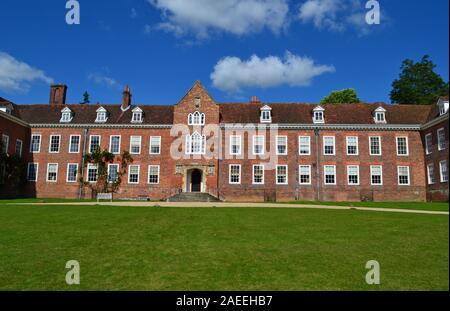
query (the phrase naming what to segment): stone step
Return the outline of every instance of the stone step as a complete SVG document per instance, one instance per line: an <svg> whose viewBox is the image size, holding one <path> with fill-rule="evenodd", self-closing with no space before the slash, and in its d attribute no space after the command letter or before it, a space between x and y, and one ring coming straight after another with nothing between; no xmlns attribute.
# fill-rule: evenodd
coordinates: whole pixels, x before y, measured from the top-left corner
<svg viewBox="0 0 450 311"><path fill-rule="evenodd" d="M196 192L192 193L180 193L167 199L167 202L219 202L221 201L217 198L208 193L199 193L201 192L195 193Z"/></svg>

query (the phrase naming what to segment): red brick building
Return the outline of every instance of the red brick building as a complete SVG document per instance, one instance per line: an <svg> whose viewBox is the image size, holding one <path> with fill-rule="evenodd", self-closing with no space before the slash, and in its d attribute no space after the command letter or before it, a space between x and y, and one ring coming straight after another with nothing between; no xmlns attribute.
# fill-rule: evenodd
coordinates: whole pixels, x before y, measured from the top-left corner
<svg viewBox="0 0 450 311"><path fill-rule="evenodd" d="M90 190L79 182L80 177L89 182L95 183L97 176L96 168L89 164L84 169L83 156L97 146L119 155L124 149L130 152L134 160L127 169L127 173L115 197L134 199L140 198L167 199L182 193L207 193L222 200L239 201L333 200L340 201L372 200L377 201L409 201L448 200L448 124L448 100L441 100L438 106L370 104L351 104L319 105L299 103L262 103L255 97L248 103L216 103L200 83L196 82L183 98L174 106L160 106L132 104L130 90L126 86L121 105L93 105L85 104L65 105L67 87L63 85L52 85L50 95L50 103L43 105L17 105L3 100L0 104L0 134L9 139L8 153L15 152L12 146L18 139L23 141L23 154L28 164L28 182L21 195L25 196L74 198L91 196ZM428 133L432 133L432 153L426 154L425 143ZM110 177L114 180L118 162L109 165ZM429 180L428 168L433 161L435 180ZM1 186L0 195L7 196L9 190Z"/></svg>

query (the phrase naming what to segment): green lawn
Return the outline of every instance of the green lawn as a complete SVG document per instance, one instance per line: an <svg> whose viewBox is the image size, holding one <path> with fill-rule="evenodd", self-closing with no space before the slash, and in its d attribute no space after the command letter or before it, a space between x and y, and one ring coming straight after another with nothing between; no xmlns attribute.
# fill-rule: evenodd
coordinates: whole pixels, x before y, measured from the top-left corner
<svg viewBox="0 0 450 311"><path fill-rule="evenodd" d="M403 290L449 290L449 229L448 216L379 212L302 209L238 208L169 208L147 207L0 205L0 290L7 290ZM65 285L65 262L75 259L81 264L81 283L78 287ZM381 268L381 286L370 286L365 283L365 262L374 259L380 262Z"/></svg>
<svg viewBox="0 0 450 311"><path fill-rule="evenodd" d="M320 205L339 206L362 207L384 208L403 209L419 210L442 211L449 211L449 203L444 202L444 203L415 202L330 202L308 201L297 201L288 203L292 203L297 204Z"/></svg>

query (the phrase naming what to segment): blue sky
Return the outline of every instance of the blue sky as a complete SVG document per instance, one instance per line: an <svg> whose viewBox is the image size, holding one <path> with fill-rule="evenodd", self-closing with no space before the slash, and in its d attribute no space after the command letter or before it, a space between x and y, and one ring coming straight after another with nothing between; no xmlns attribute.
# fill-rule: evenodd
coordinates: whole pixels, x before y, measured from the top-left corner
<svg viewBox="0 0 450 311"><path fill-rule="evenodd" d="M392 81L399 76L401 62L406 58L417 59L427 53L437 65L436 71L448 82L449 29L448 0L380 0L382 24L369 26L363 22L366 0L304 0L300 1L278 0L192 0L188 1L174 0L79 0L81 11L81 25L67 25L65 21L66 9L64 0L19 1L15 0L1 0L0 5L0 95L17 103L48 103L49 83L63 83L69 86L67 102L76 103L80 101L85 90L91 93L91 102L120 103L123 86L128 83L132 90L134 103L147 104L175 104L198 78L218 102L244 101L255 95L268 102L317 102L331 91L351 87L356 89L361 99L368 102L383 101L388 102Z"/></svg>

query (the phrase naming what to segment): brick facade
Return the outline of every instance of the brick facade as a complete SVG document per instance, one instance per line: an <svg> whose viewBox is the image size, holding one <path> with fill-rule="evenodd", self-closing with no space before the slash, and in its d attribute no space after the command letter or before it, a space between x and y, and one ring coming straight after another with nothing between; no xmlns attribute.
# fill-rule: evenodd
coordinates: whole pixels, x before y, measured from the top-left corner
<svg viewBox="0 0 450 311"><path fill-rule="evenodd" d="M194 189L208 193L227 201L291 201L295 200L350 201L370 200L377 201L407 201L448 200L448 182L429 185L427 181L427 165L432 162L436 165L448 157L448 123L437 124L421 130L422 126L428 122L429 107L386 105L387 124L374 124L372 112L381 105L364 104L325 106L325 124L313 124L312 119L312 109L318 105L296 104L266 104L274 110L272 124L259 123L261 104L255 97L249 104L220 104L214 101L200 83L196 82L180 102L171 107L141 106L145 122L133 124L131 98L128 87L122 105L103 105L109 114L108 121L104 123L95 123L96 111L101 105L64 105L66 87L59 85L51 91L50 105L16 105L17 115L6 119L0 117L0 133L11 131L10 142L20 136L24 139L23 155L28 163L38 163L38 174L36 182L28 182L21 196L73 198L92 196L88 187L82 187L78 181L67 182L68 163L78 165L77 181L82 175L86 178L87 170L81 170L84 149L88 153L90 136L97 135L101 137L101 149L109 149L111 136L120 136L120 150L130 150L130 136L141 136L140 154L132 154L134 165L139 165L139 183L132 184L125 175L115 198L133 198L166 199L180 192L188 192ZM437 138L433 138L433 154L425 155L425 134L435 132L444 125L446 139L446 150L435 151ZM186 154L187 136L196 132L206 138L206 154ZM253 156L253 138L256 134L264 136L265 151L263 156ZM241 155L230 155L230 136L241 136ZM255 184L253 178L253 165L264 165L264 184ZM287 137L287 155L276 155L277 136ZM197 111L204 114L205 125L188 125L189 115ZM370 137L379 137L381 144L381 155L370 155ZM287 184L277 184L277 165L287 165ZM347 155L347 137L357 137L358 155ZM33 134L41 136L40 152L30 153L30 138ZM372 184L371 167L381 166L382 174L380 186ZM300 184L299 165L310 167L309 184ZM150 154L150 137L161 137L160 154ZM148 177L150 165L159 166L159 183L151 184ZM334 154L324 155L324 137L334 137ZM325 184L324 167L335 168L335 184ZM80 135L80 147L77 153L69 152L70 137L74 135ZM301 154L299 150L299 137L309 137L309 155ZM47 164L58 164L56 181L47 181ZM356 185L350 185L347 174L348 166L359 169ZM73 113L73 121L65 123L60 121L61 110L67 106ZM52 153L49 146L51 134L60 136L59 152ZM406 141L407 154L397 154L397 140L399 136ZM230 183L230 170L232 164L240 170L234 181ZM398 173L401 169L410 173L403 179L404 185L400 185ZM6 196L12 193L3 186L0 195ZM9 122L12 117L20 123Z"/></svg>

